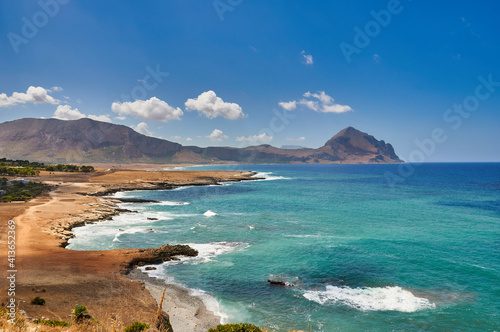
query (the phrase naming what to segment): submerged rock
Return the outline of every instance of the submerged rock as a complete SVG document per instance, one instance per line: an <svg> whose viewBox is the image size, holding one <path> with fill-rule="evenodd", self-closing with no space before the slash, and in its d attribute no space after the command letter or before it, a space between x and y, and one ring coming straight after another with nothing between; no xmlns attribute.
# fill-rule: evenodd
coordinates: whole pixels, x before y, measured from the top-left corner
<svg viewBox="0 0 500 332"><path fill-rule="evenodd" d="M283 276L276 276L272 275L268 277L267 281L272 285L288 287L294 287L295 285L296 284L288 280L289 279ZM294 279L299 279L297 278L296 278Z"/></svg>

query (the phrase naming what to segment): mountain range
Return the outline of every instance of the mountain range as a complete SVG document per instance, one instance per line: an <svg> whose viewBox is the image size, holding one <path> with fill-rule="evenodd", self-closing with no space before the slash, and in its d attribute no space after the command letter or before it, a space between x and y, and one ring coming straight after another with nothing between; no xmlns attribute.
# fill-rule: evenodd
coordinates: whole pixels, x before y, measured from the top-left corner
<svg viewBox="0 0 500 332"><path fill-rule="evenodd" d="M351 127L345 128L330 139L321 147L314 149L310 148L288 149L277 148L267 144L242 148L226 147L208 147L186 146L166 140L143 135L126 126L97 121L86 118L75 120L41 119L25 118L0 124L0 157L52 163L195 163L199 164L216 163L344 163L401 163L402 161L396 154L392 145Z"/></svg>

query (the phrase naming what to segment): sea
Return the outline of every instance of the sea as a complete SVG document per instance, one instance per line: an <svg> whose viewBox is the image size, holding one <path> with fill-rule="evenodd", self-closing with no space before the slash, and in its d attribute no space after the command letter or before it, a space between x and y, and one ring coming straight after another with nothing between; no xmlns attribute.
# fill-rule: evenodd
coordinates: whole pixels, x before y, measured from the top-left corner
<svg viewBox="0 0 500 332"><path fill-rule="evenodd" d="M68 250L100 250L122 248L152 248L167 244L187 244L200 251L198 256L165 263L148 272L151 276L188 288L192 294L203 299L208 308L220 316L223 323L249 322L272 331L500 331L500 163L425 163L416 165L234 165L193 167L188 169L254 171L263 179L208 186L187 186L169 190L118 192L115 197L155 200L160 203L125 203L120 206L139 213L124 213L111 220L76 228Z"/></svg>

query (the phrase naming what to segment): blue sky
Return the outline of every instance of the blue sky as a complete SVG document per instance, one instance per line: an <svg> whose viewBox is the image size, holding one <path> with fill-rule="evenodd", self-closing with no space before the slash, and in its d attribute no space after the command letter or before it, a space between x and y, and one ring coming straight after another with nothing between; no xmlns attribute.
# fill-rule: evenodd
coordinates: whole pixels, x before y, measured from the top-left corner
<svg viewBox="0 0 500 332"><path fill-rule="evenodd" d="M392 0L388 1L262 1L258 0L108 1L42 0L38 1L4 1L0 3L0 122L29 117L73 119L84 116L133 127L143 133L189 145L216 145L239 146L267 143L278 147L285 144L318 147L343 128L352 126L393 144L399 156L407 161L500 161L500 32L497 16L500 4L496 2Z"/></svg>

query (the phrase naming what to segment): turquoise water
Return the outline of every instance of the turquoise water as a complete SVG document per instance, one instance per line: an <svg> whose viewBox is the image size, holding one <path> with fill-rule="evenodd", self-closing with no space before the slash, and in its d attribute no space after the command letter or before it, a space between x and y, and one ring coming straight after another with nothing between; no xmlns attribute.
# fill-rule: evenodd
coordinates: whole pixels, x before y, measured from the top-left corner
<svg viewBox="0 0 500 332"><path fill-rule="evenodd" d="M424 164L415 167L415 174L394 186L388 186L384 173L398 171L398 165L260 165L204 167L210 169L254 170L263 173L267 180L236 183L221 186L191 187L168 191L141 191L121 193L122 197L155 199L163 203L122 204L126 208L141 212L123 214L112 220L75 229L76 238L72 240L69 249L88 250L123 248L149 248L167 244L190 244L200 251L200 257L162 265L151 274L199 291L214 311L219 311L227 322L248 321L277 332L295 329L318 331L500 331L500 164ZM268 278L280 279L294 285L289 287L274 286L266 282Z"/></svg>

